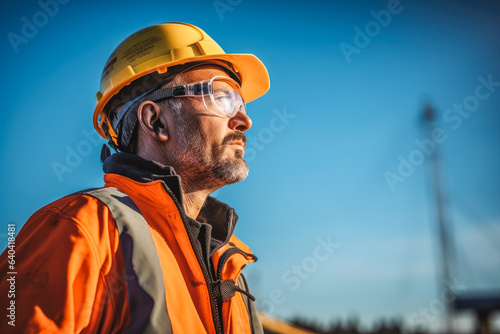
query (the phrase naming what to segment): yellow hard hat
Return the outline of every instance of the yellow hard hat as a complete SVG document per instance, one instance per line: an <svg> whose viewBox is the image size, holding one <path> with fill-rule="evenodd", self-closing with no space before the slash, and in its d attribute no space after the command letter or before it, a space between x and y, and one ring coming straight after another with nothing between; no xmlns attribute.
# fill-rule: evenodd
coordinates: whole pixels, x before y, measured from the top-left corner
<svg viewBox="0 0 500 334"><path fill-rule="evenodd" d="M137 79L154 72L161 74L168 73L168 69L173 66L202 61L223 61L229 63L241 80L241 91L244 99L247 103L265 94L269 89L270 85L269 76L266 68L256 56L249 54L226 54L216 42L201 29L193 25L185 23L163 23L145 28L133 34L123 41L113 52L107 61L102 73L100 85L100 91L96 94L97 104L93 117L94 127L101 136L107 139L103 126L104 125L115 143L117 136L110 123L105 106L121 89Z"/></svg>

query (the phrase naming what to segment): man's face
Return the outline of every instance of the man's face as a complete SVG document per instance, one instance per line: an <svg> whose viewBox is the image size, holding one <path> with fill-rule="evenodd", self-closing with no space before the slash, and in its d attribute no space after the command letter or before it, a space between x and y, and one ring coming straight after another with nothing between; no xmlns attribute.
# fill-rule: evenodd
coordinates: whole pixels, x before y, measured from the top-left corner
<svg viewBox="0 0 500 334"><path fill-rule="evenodd" d="M234 117L229 117L210 104L207 106L212 110L207 110L202 98L196 97L178 97L182 105L179 116L171 115L175 124L173 134L171 131L167 150L168 160L173 167L190 186L199 189L218 188L228 184L239 182L246 178L248 174L248 166L243 159L246 137L243 132L251 127L251 120L241 109ZM218 67L212 66L202 66L180 75L184 82L189 83L210 79L216 76L229 77L225 71ZM193 191L198 189L189 189Z"/></svg>

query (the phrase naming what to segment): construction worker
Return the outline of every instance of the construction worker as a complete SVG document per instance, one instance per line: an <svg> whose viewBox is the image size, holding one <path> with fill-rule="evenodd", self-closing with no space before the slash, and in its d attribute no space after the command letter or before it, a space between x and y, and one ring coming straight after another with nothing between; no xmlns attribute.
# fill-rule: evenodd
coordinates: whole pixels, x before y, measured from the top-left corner
<svg viewBox="0 0 500 334"><path fill-rule="evenodd" d="M0 287L2 311L7 309L7 317L1 320L0 333L264 333L251 295L241 269L256 259L250 249L232 234L238 217L232 208L208 195L223 186L241 181L247 177L248 167L243 159L246 141L245 133L252 125L245 104L265 94L269 88L269 78L266 68L257 57L247 54L227 54L202 29L186 23L164 23L142 29L124 40L113 52L104 66L94 114L94 125L99 134L108 139L116 154L103 147L102 155L105 187L76 193L57 200L33 214L17 235L15 242L15 268L9 268L9 258L5 250L0 257L1 278ZM5 298L12 289L12 276L14 280L14 297Z"/></svg>

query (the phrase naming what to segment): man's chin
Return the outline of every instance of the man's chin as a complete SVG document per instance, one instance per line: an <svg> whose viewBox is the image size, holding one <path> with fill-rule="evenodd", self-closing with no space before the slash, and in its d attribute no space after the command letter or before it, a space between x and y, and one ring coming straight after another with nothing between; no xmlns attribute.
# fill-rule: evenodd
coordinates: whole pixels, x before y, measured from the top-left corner
<svg viewBox="0 0 500 334"><path fill-rule="evenodd" d="M240 182L244 180L248 176L249 170L248 166L245 161L241 158L235 159L230 161L226 161L217 167L215 171L216 177L224 180L224 183L228 184L232 184Z"/></svg>

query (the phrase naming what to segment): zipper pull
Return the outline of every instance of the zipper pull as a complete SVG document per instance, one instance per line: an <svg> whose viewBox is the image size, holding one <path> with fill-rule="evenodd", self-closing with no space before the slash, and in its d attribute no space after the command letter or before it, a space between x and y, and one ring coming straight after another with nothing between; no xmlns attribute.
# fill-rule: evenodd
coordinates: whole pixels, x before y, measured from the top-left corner
<svg viewBox="0 0 500 334"><path fill-rule="evenodd" d="M215 282L211 283L211 288L214 293L215 297L223 302L233 297L236 291L244 294L253 301L255 301L255 297L245 290L238 287L232 279L230 279L225 281L219 280Z"/></svg>

